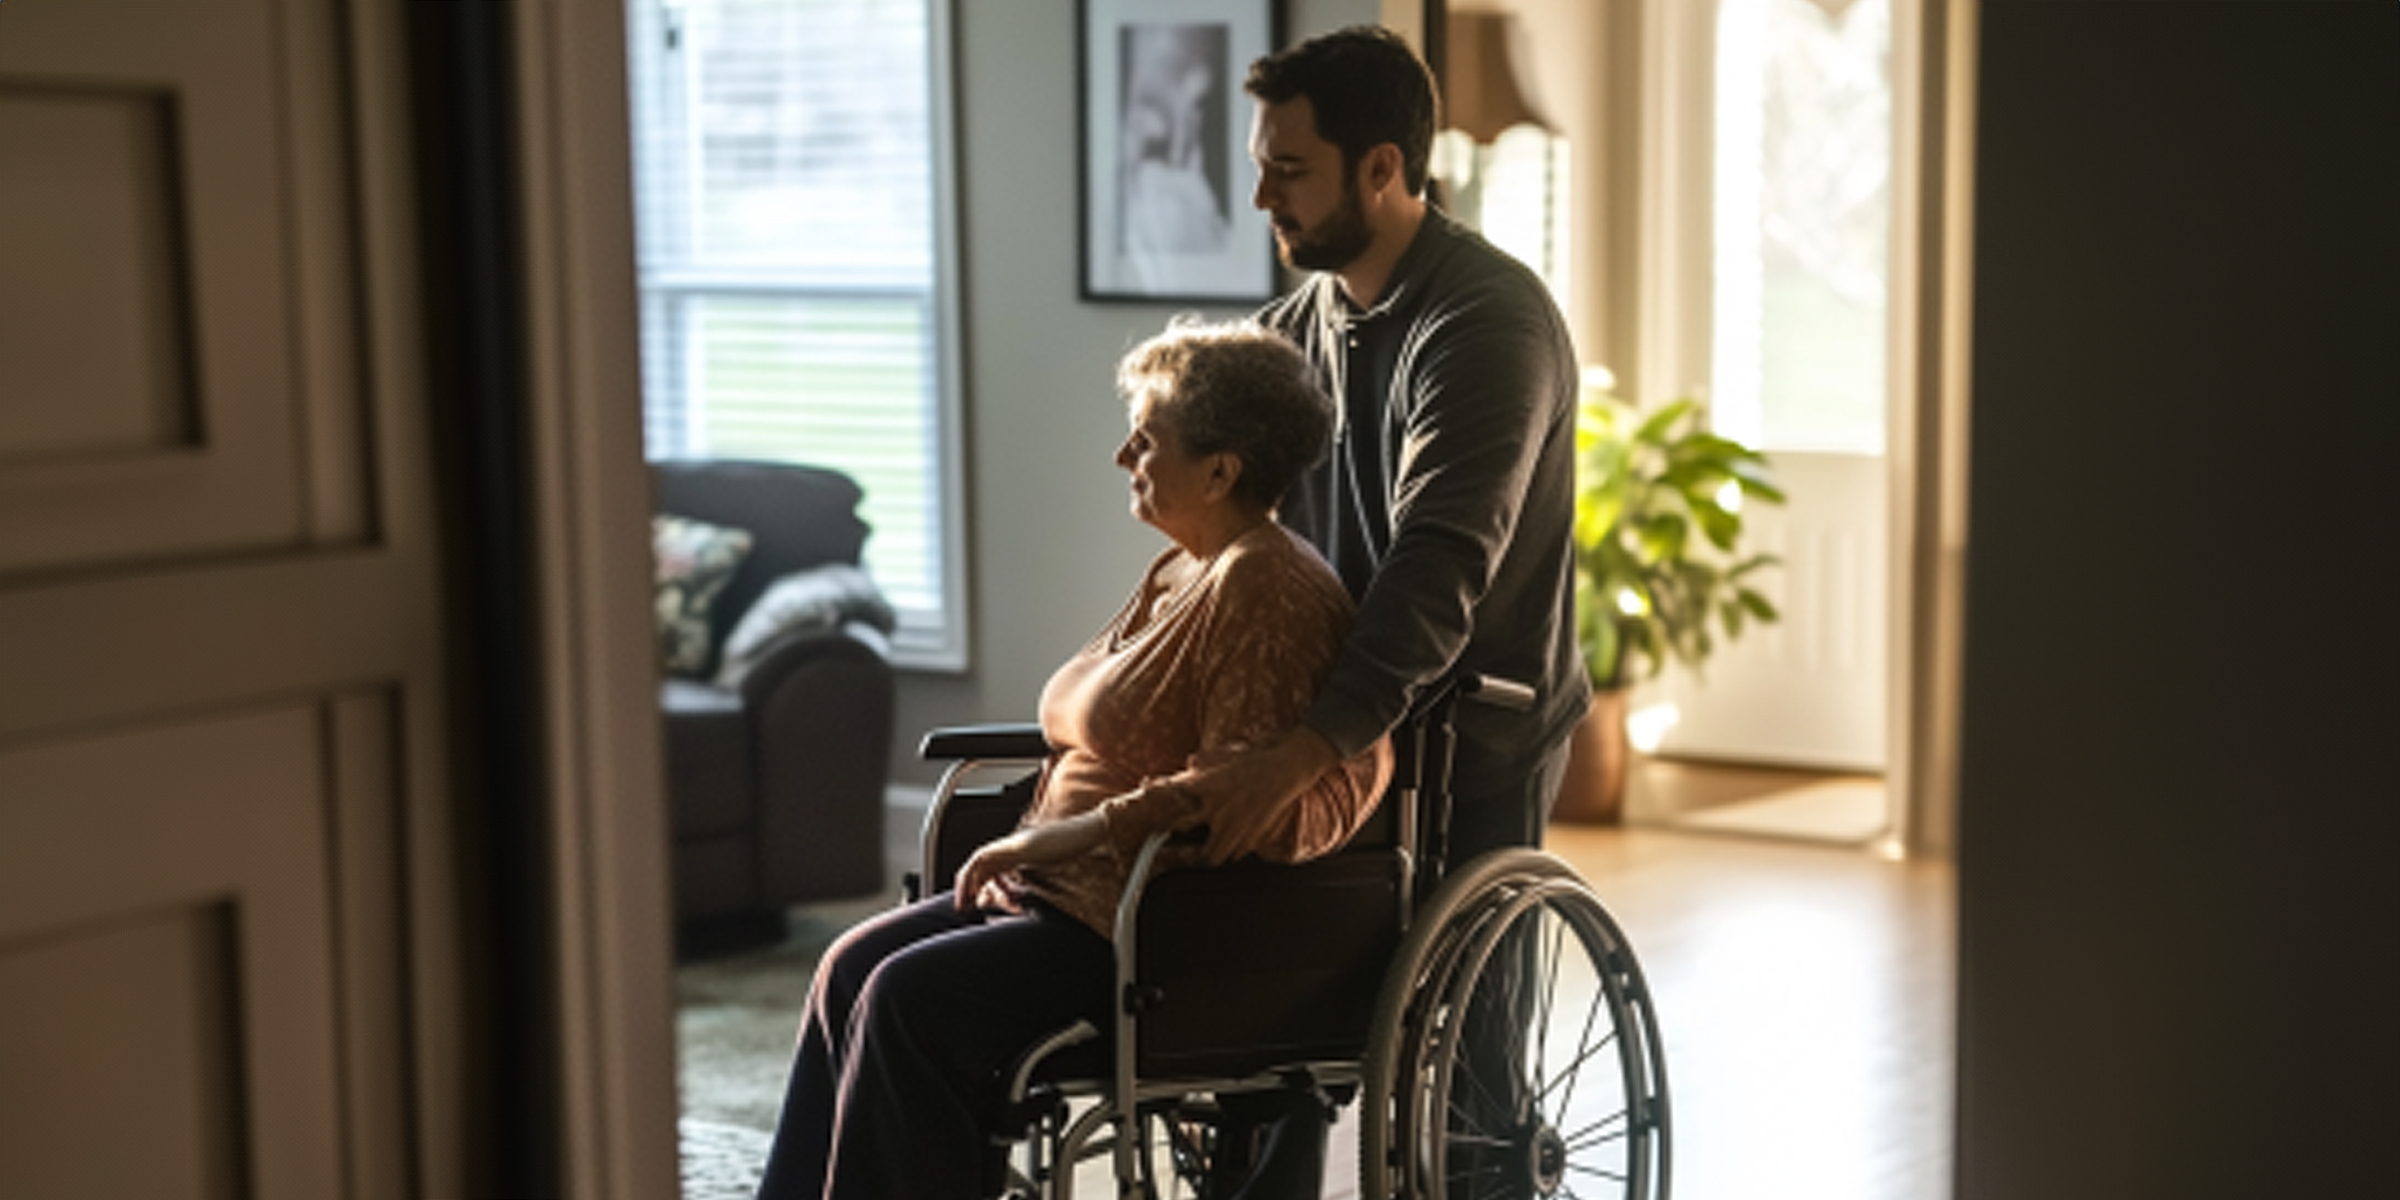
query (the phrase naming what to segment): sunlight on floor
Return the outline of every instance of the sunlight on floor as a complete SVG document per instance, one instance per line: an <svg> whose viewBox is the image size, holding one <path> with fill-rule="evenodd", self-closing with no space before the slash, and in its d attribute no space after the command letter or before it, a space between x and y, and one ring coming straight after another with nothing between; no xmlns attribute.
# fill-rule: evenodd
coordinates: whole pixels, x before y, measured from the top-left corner
<svg viewBox="0 0 2400 1200"><path fill-rule="evenodd" d="M1954 871L1945 861L1888 861L1860 850L1669 832L1554 827L1549 846L1589 881L1632 938L1657 1000L1667 1052L1673 1116L1674 1194L1681 1200L1743 1200L1763 1196L1833 1200L1935 1200L1948 1194L1954 973Z"/></svg>

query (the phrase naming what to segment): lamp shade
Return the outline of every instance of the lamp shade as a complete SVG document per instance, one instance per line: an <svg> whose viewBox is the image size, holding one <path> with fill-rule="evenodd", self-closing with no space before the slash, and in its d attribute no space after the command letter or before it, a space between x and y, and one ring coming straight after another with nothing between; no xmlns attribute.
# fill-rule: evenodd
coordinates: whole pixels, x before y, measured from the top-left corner
<svg viewBox="0 0 2400 1200"><path fill-rule="evenodd" d="M1448 126L1465 132L1478 142L1488 143L1513 126L1527 122L1555 133L1554 127L1528 102L1514 65L1512 43L1518 31L1515 14L1494 11L1451 10L1446 23L1444 102Z"/></svg>

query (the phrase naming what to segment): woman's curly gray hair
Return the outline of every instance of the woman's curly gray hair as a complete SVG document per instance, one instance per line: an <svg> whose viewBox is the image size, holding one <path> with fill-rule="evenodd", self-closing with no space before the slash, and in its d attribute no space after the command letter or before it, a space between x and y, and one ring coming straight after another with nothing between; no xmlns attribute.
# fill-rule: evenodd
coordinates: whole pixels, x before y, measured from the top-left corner
<svg viewBox="0 0 2400 1200"><path fill-rule="evenodd" d="M1235 498L1271 511L1301 474L1323 460L1331 441L1335 416L1333 403L1316 383L1307 358L1282 335L1252 321L1213 323L1183 315L1172 320L1166 330L1134 347L1121 359L1116 377L1120 394L1129 406L1149 397L1152 414L1193 456L1232 452L1244 464L1233 488Z"/></svg>

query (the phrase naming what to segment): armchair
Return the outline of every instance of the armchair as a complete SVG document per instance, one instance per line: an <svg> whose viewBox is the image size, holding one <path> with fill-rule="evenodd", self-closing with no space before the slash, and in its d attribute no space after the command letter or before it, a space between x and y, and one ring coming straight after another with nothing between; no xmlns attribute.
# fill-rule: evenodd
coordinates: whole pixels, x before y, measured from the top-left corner
<svg viewBox="0 0 2400 1200"><path fill-rule="evenodd" d="M748 532L750 549L707 607L705 656L670 666L662 685L676 917L687 927L702 920L775 918L789 904L868 895L884 886L884 792L893 725L894 679L886 644L891 612L854 571L869 529L854 511L862 491L839 471L783 463L701 460L652 463L654 513ZM795 585L809 592L799 618L761 636L754 608L794 614ZM856 581L848 593L821 585L827 578Z"/></svg>

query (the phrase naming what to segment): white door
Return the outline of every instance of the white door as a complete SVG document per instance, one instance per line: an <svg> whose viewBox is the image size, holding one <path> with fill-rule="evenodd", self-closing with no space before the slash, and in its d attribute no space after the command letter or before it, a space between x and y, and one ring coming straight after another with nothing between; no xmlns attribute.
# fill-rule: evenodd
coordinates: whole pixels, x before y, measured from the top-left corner
<svg viewBox="0 0 2400 1200"><path fill-rule="evenodd" d="M1636 705L1672 704L1677 717L1657 746L1668 754L1873 772L1886 765L1887 520L1888 468L1884 457L1892 146L1891 0L1722 0L1713 29L1710 104L1713 147L1708 389L1713 427L1766 451L1790 503L1744 511L1756 549L1777 554L1784 565L1761 578L1783 619L1720 647L1700 678L1679 667L1638 695Z"/></svg>
<svg viewBox="0 0 2400 1200"><path fill-rule="evenodd" d="M1744 514L1753 549L1776 555L1783 564L1768 580L1782 619L1775 624L1747 627L1741 639L1720 646L1700 677L1678 667L1639 693L1640 704L1670 703L1678 717L1659 744L1663 753L1875 774L1885 767L1886 557L1886 469L1882 456L1781 451L1773 455L1775 476L1791 497L1787 506L1755 506Z"/></svg>
<svg viewBox="0 0 2400 1200"><path fill-rule="evenodd" d="M0 1195L309 1199L461 1194L473 1089L461 1021L443 620L417 309L401 7L300 0L12 0L0 5Z"/></svg>

